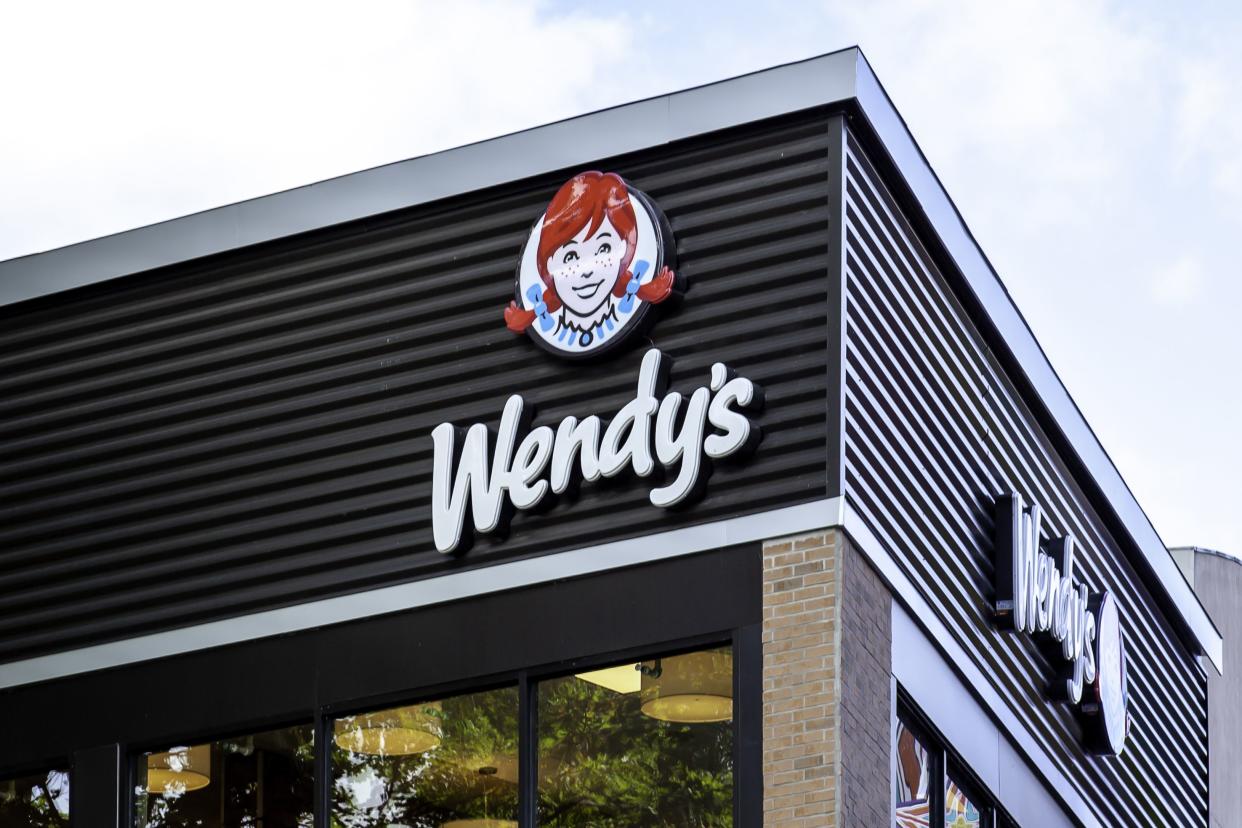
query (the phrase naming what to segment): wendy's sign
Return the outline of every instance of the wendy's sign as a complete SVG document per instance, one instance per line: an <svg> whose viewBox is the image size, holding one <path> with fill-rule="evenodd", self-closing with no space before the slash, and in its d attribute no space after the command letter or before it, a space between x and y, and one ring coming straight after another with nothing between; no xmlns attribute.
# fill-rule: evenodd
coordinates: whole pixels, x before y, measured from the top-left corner
<svg viewBox="0 0 1242 828"><path fill-rule="evenodd" d="M653 202L614 173L590 171L576 175L561 187L533 227L521 255L516 276L515 297L504 311L505 324L516 333L526 333L539 345L560 357L578 358L602 355L648 325L651 308L679 291L679 282L672 267L675 250L669 225Z"/></svg>
<svg viewBox="0 0 1242 828"><path fill-rule="evenodd" d="M1068 535L1051 542L1049 553L1040 548L1042 515L1038 504L1026 509L1019 494L1009 494L996 503L996 590L995 617L999 625L1037 637L1052 657L1061 662L1057 678L1047 686L1050 697L1073 704L1081 715L1089 747L1100 754L1121 754L1130 728L1125 651L1117 602L1108 591L1091 592L1085 584L1075 582L1075 539Z"/></svg>
<svg viewBox="0 0 1242 828"><path fill-rule="evenodd" d="M508 512L535 508L548 495L559 495L577 484L627 474L649 479L658 468L664 471L649 491L650 504L664 508L677 506L701 492L710 471L710 461L746 453L759 443L761 432L748 415L762 407L762 390L750 380L734 376L723 363L714 363L706 383L687 394L667 390L670 363L658 349L651 349L643 356L634 397L615 413L606 426L599 416L566 417L554 428L548 425L529 428L532 412L520 395L508 397L494 441L486 425L478 422L462 432L449 422L432 430L434 448L432 498L433 537L438 550L447 554L466 544L470 532L491 533L502 529Z"/></svg>
<svg viewBox="0 0 1242 828"><path fill-rule="evenodd" d="M531 509L582 484L623 475L648 481L648 499L654 507L671 508L688 502L704 490L713 461L746 454L759 443L761 431L750 417L762 407L762 389L717 361L699 386L682 393L668 388L671 361L654 347L643 355L634 396L606 421L596 414L564 417L558 424L531 427L534 410L518 393L507 398L495 434L480 422L463 429L446 422L433 429L432 523L435 547L444 554L465 548L474 534L502 533L511 512ZM670 264L674 252L668 223L650 200L613 173L582 172L563 184L533 229L520 257L515 298L503 313L508 327L557 355L576 359L603 354L646 326L651 308L673 295L679 285Z"/></svg>

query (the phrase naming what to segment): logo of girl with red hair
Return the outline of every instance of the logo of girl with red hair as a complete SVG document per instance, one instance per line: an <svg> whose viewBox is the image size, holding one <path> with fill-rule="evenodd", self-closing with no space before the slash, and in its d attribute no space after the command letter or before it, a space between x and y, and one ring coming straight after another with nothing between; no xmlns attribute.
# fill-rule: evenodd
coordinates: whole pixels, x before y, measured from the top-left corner
<svg viewBox="0 0 1242 828"><path fill-rule="evenodd" d="M680 287L671 266L674 253L670 225L651 200L615 174L588 170L573 177L560 188L531 232L520 259L516 280L515 298L504 311L506 326L516 333L528 333L537 344L557 354L572 358L603 354L646 325L651 305L662 303Z"/></svg>

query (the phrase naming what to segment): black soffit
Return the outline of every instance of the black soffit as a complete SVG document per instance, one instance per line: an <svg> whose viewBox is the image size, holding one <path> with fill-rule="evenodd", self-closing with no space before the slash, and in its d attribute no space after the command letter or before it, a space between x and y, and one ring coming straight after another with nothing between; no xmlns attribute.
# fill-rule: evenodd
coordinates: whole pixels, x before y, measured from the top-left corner
<svg viewBox="0 0 1242 828"><path fill-rule="evenodd" d="M712 84L641 101L485 141L38 254L0 262L0 306L34 300L82 286L433 201L607 157L815 107L844 106L867 128L961 278L956 286L1000 357L1118 535L1130 540L1122 545L1149 587L1180 626L1188 644L1223 670L1222 639L1126 484L1070 396L859 49L855 47Z"/></svg>

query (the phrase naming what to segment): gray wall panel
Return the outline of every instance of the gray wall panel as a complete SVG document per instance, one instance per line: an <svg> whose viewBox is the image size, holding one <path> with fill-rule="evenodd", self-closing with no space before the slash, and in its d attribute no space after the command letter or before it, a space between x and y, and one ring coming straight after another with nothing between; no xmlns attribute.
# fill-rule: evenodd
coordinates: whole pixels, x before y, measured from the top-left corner
<svg viewBox="0 0 1242 828"><path fill-rule="evenodd" d="M1233 666L1242 663L1242 585L1242 561L1229 556L1204 550L1180 550L1191 557L1192 584L1224 637L1228 668L1224 675L1213 672L1208 682L1211 825L1215 828L1228 828L1242 811L1242 788L1237 783L1238 771L1242 766L1242 746L1236 737L1242 730L1242 674Z"/></svg>
<svg viewBox="0 0 1242 828"><path fill-rule="evenodd" d="M689 510L662 512L646 502L650 482L583 486L577 502L515 517L507 540L483 539L463 556L440 556L430 543L430 429L443 421L496 423L507 395L522 392L543 424L568 415L609 414L632 396L642 344L608 361L570 366L506 331L500 313L512 294L513 270L530 225L572 170L12 306L0 310L0 605L0 662L310 599L825 497L827 138L825 115L813 112L601 161L656 199L672 222L689 291L680 309L663 309L649 339L674 359L673 387L703 384L711 363L721 359L765 387L764 442L750 462L717 466L703 500Z"/></svg>
<svg viewBox="0 0 1242 828"><path fill-rule="evenodd" d="M859 144L852 137L848 147L846 194L847 343L846 364L846 495L925 593L928 600L1049 756L1097 809L1096 818L1108 825L1205 825L1207 800L1206 703L1203 675L1042 432L958 302ZM1094 589L1107 588L1117 597L1123 616L1130 666L1132 734L1124 754L1116 758L1091 757L1081 747L1079 727L1068 706L1046 700L1043 689L1054 667L1030 639L996 630L989 619L993 585L992 504L995 496L1013 489L1045 508L1045 538L1071 531L1081 544L1077 577Z"/></svg>

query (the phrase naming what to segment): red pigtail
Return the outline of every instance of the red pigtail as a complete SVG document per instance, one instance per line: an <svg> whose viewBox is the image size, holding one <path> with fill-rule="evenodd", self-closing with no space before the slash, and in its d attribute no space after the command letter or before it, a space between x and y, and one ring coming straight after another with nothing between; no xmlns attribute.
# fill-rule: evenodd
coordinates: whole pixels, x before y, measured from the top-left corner
<svg viewBox="0 0 1242 828"><path fill-rule="evenodd" d="M516 301L511 301L504 311L504 317L507 328L513 332L519 334L524 333L535 321L538 317L535 311L525 309L518 305ZM541 299L546 306L548 313L554 313L560 310L562 303L554 288L550 286L544 289Z"/></svg>
<svg viewBox="0 0 1242 828"><path fill-rule="evenodd" d="M504 311L505 324L510 331L519 334L524 333L535 320L536 316L534 312L517 306L516 301L511 301Z"/></svg>
<svg viewBox="0 0 1242 828"><path fill-rule="evenodd" d="M657 275L648 282L640 286L637 291L638 298L645 302L656 304L664 301L671 293L675 283L675 273L665 265ZM627 270L621 279L619 279L614 289L614 295L619 297L624 295L629 284L633 278L633 274Z"/></svg>

